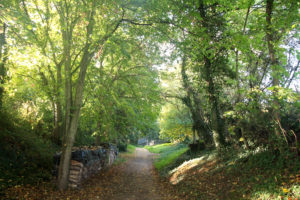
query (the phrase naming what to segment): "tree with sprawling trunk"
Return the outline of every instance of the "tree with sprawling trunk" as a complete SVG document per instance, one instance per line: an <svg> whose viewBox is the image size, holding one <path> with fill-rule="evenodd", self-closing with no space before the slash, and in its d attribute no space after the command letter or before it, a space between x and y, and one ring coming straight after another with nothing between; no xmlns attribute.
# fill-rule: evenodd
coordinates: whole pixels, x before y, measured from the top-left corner
<svg viewBox="0 0 300 200"><path fill-rule="evenodd" d="M62 156L60 164L58 182L58 188L62 190L67 189L67 184L71 151L76 135L82 102L86 73L91 61L96 55L101 56L101 49L109 39L118 29L123 19L125 11L117 2L112 3L108 1L41 1L26 1L23 0L15 2L14 6L15 12L10 12L12 17L16 17L16 14L21 15L18 19L18 24L14 25L11 21L11 28L19 38L26 36L31 42L31 44L37 47L43 58L40 58L41 66L39 69L41 78L46 86L47 81L52 83L52 91L49 96L53 103L55 123L54 133L56 138L63 133L62 146Z"/></svg>

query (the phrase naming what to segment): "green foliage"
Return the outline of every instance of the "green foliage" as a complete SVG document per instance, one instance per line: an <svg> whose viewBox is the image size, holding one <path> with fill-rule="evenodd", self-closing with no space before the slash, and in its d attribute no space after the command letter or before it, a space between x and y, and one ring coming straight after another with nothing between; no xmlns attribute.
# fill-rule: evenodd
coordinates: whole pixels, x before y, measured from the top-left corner
<svg viewBox="0 0 300 200"><path fill-rule="evenodd" d="M1 156L3 160L3 170L16 170L8 173L6 180L21 172L19 177L40 167L49 171L52 149L50 139L59 144L64 134L68 120L80 115L74 127L79 127L75 140L75 145L89 145L109 141L118 144L121 150L125 150L129 142L135 143L141 137L153 139L161 138L168 141L190 141L193 133L197 133L197 139L206 142L205 146L233 145L236 149L230 153L238 155L245 148L251 150L261 147L268 150L252 161L261 167L276 161L278 169L287 164L276 160L274 152L279 151L281 157L292 149L299 152L300 126L299 115L300 111L299 96L299 29L298 2L294 0L282 1L229 1L217 0L213 1L175 0L147 1L107 1L83 1L39 0L11 1L5 0L0 2L0 38L0 49L1 109ZM187 150L185 146L166 144L147 148L151 151L160 153L163 158L156 161L156 166L160 169L170 164ZM7 31L3 32L3 24L7 24ZM5 70L2 63L5 54ZM269 3L273 4L268 14Z"/></svg>
<svg viewBox="0 0 300 200"><path fill-rule="evenodd" d="M134 152L136 148L136 146L130 144L128 145L127 146L127 152L130 153L134 153Z"/></svg>
<svg viewBox="0 0 300 200"><path fill-rule="evenodd" d="M176 102L176 104L168 103L163 106L159 117L160 134L160 138L164 140L176 141L180 141L180 142L184 141L187 137L191 137L192 135L192 122L190 114L187 108L180 102Z"/></svg>
<svg viewBox="0 0 300 200"><path fill-rule="evenodd" d="M36 183L44 180L48 180L51 178L52 162L52 158L56 149L52 143L48 140L43 138L35 133L35 129L32 129L30 123L16 116L13 116L9 113L2 111L0 113L0 180L1 178L0 187L1 190L8 187L18 184Z"/></svg>
<svg viewBox="0 0 300 200"><path fill-rule="evenodd" d="M246 174L242 176L243 178L243 183L251 185L252 191L251 195L251 199L258 199L256 198L267 199L273 197L272 199L280 199L280 196L284 197L291 196L297 197L299 194L299 190L294 186L298 186L294 181L293 177L299 172L300 167L300 163L296 156L287 151L288 152L281 152L279 155L279 152L261 149L257 149L257 152L249 152L245 154L242 158L238 159L233 167L236 169L232 170L241 170ZM253 174L252 177L248 175Z"/></svg>
<svg viewBox="0 0 300 200"><path fill-rule="evenodd" d="M157 153L160 155L156 159L154 163L155 167L159 170L163 170L166 167L171 164L179 157L186 152L187 152L188 148L186 145L182 144L164 143L166 144L161 144L153 146L146 146L145 148L149 150L149 151L153 153Z"/></svg>
<svg viewBox="0 0 300 200"><path fill-rule="evenodd" d="M123 143L119 142L117 146L119 151L122 152L126 152L128 147L127 143Z"/></svg>
<svg viewBox="0 0 300 200"><path fill-rule="evenodd" d="M145 146L146 149L153 153L162 153L164 150L169 149L169 148L174 146L174 144L172 143L162 143L164 144L160 144L152 146Z"/></svg>
<svg viewBox="0 0 300 200"><path fill-rule="evenodd" d="M246 139L250 141L255 147L261 145L268 146L274 148L282 148L279 146L286 145L283 141L287 139L290 142L295 141L295 136L289 133L299 130L299 122L295 121L290 124L287 119L294 116L294 113L298 113L300 111L296 103L298 94L289 89L279 88L276 89L276 93L271 94L267 94L255 87L254 89L247 91L246 95L249 100L248 102L241 102L237 104L232 111L228 111L223 115L233 124L228 128L231 135L239 141L242 141ZM280 105L281 114L280 112L281 120L280 125L275 120L273 114L274 109L278 109ZM282 126L284 131L279 138L274 135L274 129L279 126ZM279 100L279 105L273 103L275 98ZM270 90L275 90L275 88L271 86ZM239 129L242 129L243 133L239 133Z"/></svg>

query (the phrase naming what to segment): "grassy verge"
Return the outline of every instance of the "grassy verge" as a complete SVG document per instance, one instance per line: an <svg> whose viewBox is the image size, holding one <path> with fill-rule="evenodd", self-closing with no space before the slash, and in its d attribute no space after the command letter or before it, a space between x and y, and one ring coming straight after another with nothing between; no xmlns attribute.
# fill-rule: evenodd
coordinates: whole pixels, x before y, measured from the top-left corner
<svg viewBox="0 0 300 200"><path fill-rule="evenodd" d="M169 170L169 174L166 179L173 193L177 196L183 199L188 195L190 200L214 199L235 200L245 199L252 200L260 199L261 200L299 200L300 194L300 160L295 154L283 153L280 155L268 150L244 151L236 152L236 150L224 149L221 154L215 150L207 151L203 151L195 157L190 156L190 159L188 153L183 154L176 159L177 160L163 170Z"/></svg>
<svg viewBox="0 0 300 200"><path fill-rule="evenodd" d="M188 150L188 148L186 145L180 144L164 143L166 144L161 144L153 146L146 146L145 148L149 150L150 152L159 154L158 158L155 160L154 165L159 171L161 171L165 168L173 163L178 158Z"/></svg>
<svg viewBox="0 0 300 200"><path fill-rule="evenodd" d="M134 153L134 152L136 148L136 146L129 144L127 147L127 153L130 154Z"/></svg>
<svg viewBox="0 0 300 200"><path fill-rule="evenodd" d="M262 151L257 153L255 152L247 152L246 156L238 158L237 160L233 161L225 167L227 171L228 176L239 176L240 178L238 181L240 187L235 189L238 191L236 192L244 194L243 198L252 200L256 199L267 200L279 199L295 200L300 197L300 160L294 155L287 152L282 152L282 155L277 155L270 151ZM238 155L233 158L239 157Z"/></svg>

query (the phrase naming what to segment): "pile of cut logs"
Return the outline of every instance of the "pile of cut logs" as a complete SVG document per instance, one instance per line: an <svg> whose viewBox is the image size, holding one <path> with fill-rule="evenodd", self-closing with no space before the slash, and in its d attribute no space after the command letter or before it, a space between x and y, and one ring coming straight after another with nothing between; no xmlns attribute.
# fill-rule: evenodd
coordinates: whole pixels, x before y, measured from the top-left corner
<svg viewBox="0 0 300 200"><path fill-rule="evenodd" d="M72 150L72 154L70 166L69 179L69 187L76 188L80 186L83 180L87 178L96 173L103 168L110 166L116 158L118 154L118 150L116 146L111 144L105 143L100 146L96 146L88 147L87 146L81 147L74 147ZM61 154L61 152L54 155L54 166L55 164L54 171L55 175L57 176Z"/></svg>

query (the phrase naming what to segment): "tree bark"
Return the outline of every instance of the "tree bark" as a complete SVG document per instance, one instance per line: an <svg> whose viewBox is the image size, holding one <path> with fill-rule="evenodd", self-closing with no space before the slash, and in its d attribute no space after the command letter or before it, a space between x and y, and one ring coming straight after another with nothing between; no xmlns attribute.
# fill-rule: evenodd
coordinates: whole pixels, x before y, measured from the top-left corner
<svg viewBox="0 0 300 200"><path fill-rule="evenodd" d="M189 109L192 115L193 125L193 134L196 130L198 137L203 139L206 144L210 144L212 140L210 133L209 127L204 120L203 111L201 107L201 101L197 96L197 95L193 90L191 85L189 82L188 77L186 73L186 56L184 51L183 62L182 60L181 71L181 75L183 83L183 86L186 92L186 96L183 98L183 102Z"/></svg>
<svg viewBox="0 0 300 200"><path fill-rule="evenodd" d="M213 134L214 142L216 147L218 148L224 145L225 145L224 130L224 124L220 114L219 105L219 100L218 96L213 79L213 71L210 69L212 68L210 59L206 57L204 59L205 64L206 79L208 83L208 92L210 105L211 113L211 123Z"/></svg>
<svg viewBox="0 0 300 200"><path fill-rule="evenodd" d="M276 42L274 38L275 34L275 32L273 28L272 27L272 15L274 3L274 0L267 0L266 3L266 36L271 64L272 74L272 84L274 87L279 86L279 77L280 75L278 71L279 63L278 59L276 55L276 51L274 47L274 42ZM279 109L280 107L277 97L276 97L278 92L276 88L274 88L273 94L275 97L273 103L274 103L273 114L274 117L276 122L280 123ZM280 137L280 134L279 127L275 127L275 134Z"/></svg>
<svg viewBox="0 0 300 200"><path fill-rule="evenodd" d="M62 63L58 63L56 66L57 70L56 76L56 80L54 80L56 83L54 91L55 95L55 101L54 103L56 110L54 118L54 127L53 134L55 141L58 145L61 145L61 140L65 132L64 133L63 111L61 101L61 95L60 90L62 86Z"/></svg>
<svg viewBox="0 0 300 200"><path fill-rule="evenodd" d="M72 37L72 27L68 26L69 22L68 23L69 17L68 6L65 1L65 6L62 2L58 2L60 3L60 7L58 10L60 17L60 24L62 29L62 33L64 58L64 64L65 86L65 109L64 130L62 152L61 156L60 161L58 176L58 190L66 190L68 186L69 168L70 167L71 153L77 129L77 124L71 124L71 118L78 118L76 110L77 108L74 109L75 113L71 112L72 104L72 80L71 59ZM74 123L79 119L75 119Z"/></svg>
<svg viewBox="0 0 300 200"><path fill-rule="evenodd" d="M208 88L207 89L209 102L210 106L211 126L213 134L213 137L216 148L218 148L224 145L225 145L224 128L224 123L221 117L221 115L219 107L219 101L218 92L216 89L215 83L213 79L215 75L214 71L220 64L215 60L214 56L202 54L203 57L204 69L205 78L208 84ZM209 38L213 41L216 37L212 27L212 24L209 23L211 17L207 16L207 11L204 4L203 0L199 0L199 6L198 10L201 18L202 18L201 23L202 27L205 28L205 32ZM207 51L210 51L208 50L214 46L207 47Z"/></svg>
<svg viewBox="0 0 300 200"><path fill-rule="evenodd" d="M59 165L58 187L61 191L67 189L68 183L69 170L71 157L71 152L75 139L75 138L77 131L78 121L83 97L84 83L85 79L86 71L91 59L88 52L86 52L86 53L83 57L83 59L80 66L80 71L76 87L76 94L75 96L73 109L72 116L70 116L71 119L69 123L69 127L66 127L66 131L63 143L63 147L60 166ZM71 104L71 101L66 103Z"/></svg>
<svg viewBox="0 0 300 200"><path fill-rule="evenodd" d="M71 59L70 50L71 46L72 34L72 27L70 27L68 32L63 32L64 47L66 59L65 62L65 75L66 79L65 90L66 105L65 128L66 132L65 133L63 141L63 146L61 160L59 168L58 187L61 191L67 189L68 185L69 168L70 168L71 153L77 131L79 117L82 104L83 95L85 78L87 69L94 54L90 49L90 38L93 31L94 24L95 4L96 1L93 1L89 17L89 22L86 28L86 39L83 54L80 61L79 66L80 71L76 84L75 97L73 102L72 99L72 80ZM62 21L62 25L64 25L64 21Z"/></svg>

